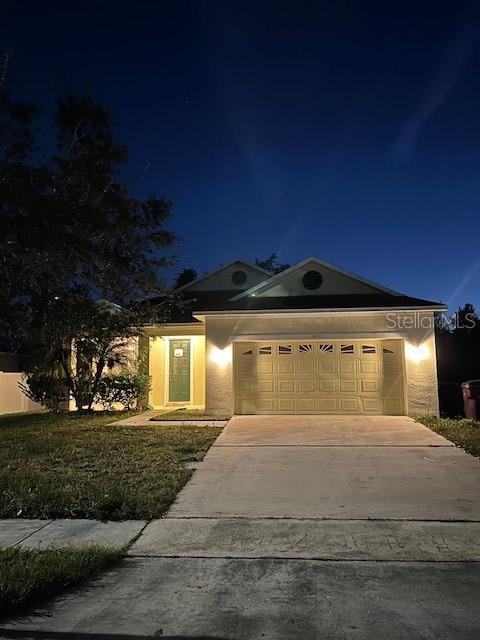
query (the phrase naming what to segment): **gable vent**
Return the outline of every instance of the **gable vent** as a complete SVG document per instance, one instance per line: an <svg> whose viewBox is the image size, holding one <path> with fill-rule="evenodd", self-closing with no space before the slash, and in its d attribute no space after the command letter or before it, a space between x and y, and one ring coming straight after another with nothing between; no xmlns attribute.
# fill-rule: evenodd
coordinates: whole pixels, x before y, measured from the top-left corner
<svg viewBox="0 0 480 640"><path fill-rule="evenodd" d="M303 276L302 281L304 287L308 290L314 290L318 289L321 285L323 281L323 277L321 273L315 270L311 270L306 272Z"/></svg>

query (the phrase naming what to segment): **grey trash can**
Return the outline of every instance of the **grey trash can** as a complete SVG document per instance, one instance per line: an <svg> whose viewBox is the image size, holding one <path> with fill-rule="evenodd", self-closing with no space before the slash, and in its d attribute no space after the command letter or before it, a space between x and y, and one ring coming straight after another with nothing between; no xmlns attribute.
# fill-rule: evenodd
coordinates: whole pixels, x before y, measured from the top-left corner
<svg viewBox="0 0 480 640"><path fill-rule="evenodd" d="M480 380L470 380L462 383L462 391L464 406L465 417L474 420L480 420Z"/></svg>

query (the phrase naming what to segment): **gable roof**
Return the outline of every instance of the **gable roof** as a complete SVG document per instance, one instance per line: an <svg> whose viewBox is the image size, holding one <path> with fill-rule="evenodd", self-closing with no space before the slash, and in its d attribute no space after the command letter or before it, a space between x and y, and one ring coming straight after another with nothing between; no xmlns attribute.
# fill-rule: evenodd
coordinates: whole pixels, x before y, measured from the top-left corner
<svg viewBox="0 0 480 640"><path fill-rule="evenodd" d="M400 311L415 310L443 311L447 306L441 303L405 295L339 268L316 258L309 258L278 274L273 275L243 260L236 260L177 290L182 294L182 303L173 307L166 323L186 323L198 322L201 316L210 314L322 312L342 312L396 310ZM229 278L219 278L219 283L228 285L215 290L211 286L189 289L194 283L202 282L213 275L237 264L244 265L252 268L266 276L260 283L245 290L228 286ZM306 272L310 263L320 267L328 281L327 269L340 276L333 286L320 288L321 293L316 291L308 291L297 283L301 280L302 269ZM160 296L149 300L147 304L172 304L169 296ZM285 279L289 286L279 286ZM341 286L336 287L336 282L340 282ZM294 275L300 270L299 277ZM262 295L269 290L270 294Z"/></svg>
<svg viewBox="0 0 480 640"><path fill-rule="evenodd" d="M260 283L236 295L232 300L236 301L249 296L254 296L261 292L272 288L276 285L307 265L313 263L320 267L326 268L350 279L368 286L380 292L386 293L397 296L401 296L403 294L366 279L327 262L314 257L310 257L271 277L266 281Z"/></svg>
<svg viewBox="0 0 480 640"><path fill-rule="evenodd" d="M278 297L248 297L235 301L231 296L237 292L230 290L223 291L195 291L185 295L184 301L181 306L174 306L165 323L193 323L198 322L198 317L211 314L262 313L322 312L399 310L403 311L412 310L423 310L440 311L445 310L446 306L440 303L404 295L393 296L386 293L337 295L317 295ZM148 300L148 304L168 304L168 300L163 296Z"/></svg>
<svg viewBox="0 0 480 640"><path fill-rule="evenodd" d="M232 266L237 264L242 265L248 268L256 271L260 274L264 275L266 280L272 277L272 274L264 269L256 265L241 259L236 259L226 264L222 265L216 269L176 289L176 291L181 291L186 290L192 286L196 286L200 283L225 270ZM237 289L234 293L238 293Z"/></svg>

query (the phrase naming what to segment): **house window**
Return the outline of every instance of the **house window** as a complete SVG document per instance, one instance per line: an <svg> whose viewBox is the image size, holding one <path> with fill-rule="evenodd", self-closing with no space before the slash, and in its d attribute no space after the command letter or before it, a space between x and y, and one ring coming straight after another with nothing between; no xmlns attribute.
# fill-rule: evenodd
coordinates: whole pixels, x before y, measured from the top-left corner
<svg viewBox="0 0 480 640"><path fill-rule="evenodd" d="M331 354L334 352L334 345L332 344L320 344L319 347L320 353L324 353Z"/></svg>
<svg viewBox="0 0 480 640"><path fill-rule="evenodd" d="M313 351L313 345L311 344L300 344L299 347L299 353L312 353Z"/></svg>
<svg viewBox="0 0 480 640"><path fill-rule="evenodd" d="M365 354L376 354L377 351L376 346L370 345L362 345L362 353Z"/></svg>
<svg viewBox="0 0 480 640"><path fill-rule="evenodd" d="M260 346L259 349L259 355L271 355L272 353L272 347L270 346Z"/></svg>
<svg viewBox="0 0 480 640"><path fill-rule="evenodd" d="M292 354L292 345L279 345L278 348L278 354L280 355L284 354L282 355Z"/></svg>
<svg viewBox="0 0 480 640"><path fill-rule="evenodd" d="M340 354L354 354L354 345L352 344L342 344L340 347Z"/></svg>
<svg viewBox="0 0 480 640"><path fill-rule="evenodd" d="M383 348L383 353L386 354L393 354L394 352L392 350L385 348Z"/></svg>
<svg viewBox="0 0 480 640"><path fill-rule="evenodd" d="M250 349L241 353L242 356L249 356L253 355L253 351L254 350Z"/></svg>

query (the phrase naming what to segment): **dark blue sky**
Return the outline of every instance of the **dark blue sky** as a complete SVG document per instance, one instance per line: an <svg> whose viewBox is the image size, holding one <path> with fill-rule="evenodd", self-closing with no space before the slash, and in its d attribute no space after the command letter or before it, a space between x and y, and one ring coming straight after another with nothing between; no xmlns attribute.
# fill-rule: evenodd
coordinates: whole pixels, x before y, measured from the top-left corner
<svg viewBox="0 0 480 640"><path fill-rule="evenodd" d="M202 272L239 256L251 260L277 251L282 261L296 262L312 254L404 292L457 305L469 300L480 305L480 10L472 2L289 2L140 1L135 2L61 3L2 2L0 25L0 47L15 49L9 77L16 96L35 99L49 107L56 95L93 84L100 99L109 107L118 127L118 137L131 148L130 172L138 193L163 195L175 201L175 215L170 227L184 239L178 248L179 267L190 266Z"/></svg>

